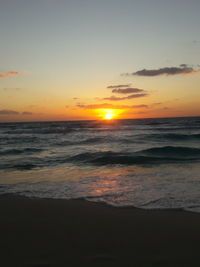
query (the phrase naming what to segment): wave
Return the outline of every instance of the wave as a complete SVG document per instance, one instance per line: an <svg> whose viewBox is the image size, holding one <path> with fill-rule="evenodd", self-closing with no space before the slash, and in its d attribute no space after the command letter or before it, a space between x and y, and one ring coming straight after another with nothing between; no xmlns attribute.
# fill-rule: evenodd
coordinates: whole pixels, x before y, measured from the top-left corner
<svg viewBox="0 0 200 267"><path fill-rule="evenodd" d="M3 159L0 163L0 169L7 169L28 170L36 168L53 167L65 164L74 164L78 166L78 164L106 165L153 165L157 164L180 163L196 162L200 161L200 149L187 147L178 147L167 146L163 147L155 147L139 151L133 152L118 152L108 151L90 152L80 153L71 157L67 154L58 156L41 157L35 156L25 157L21 157L18 159ZM24 151L13 150L8 153L24 153ZM33 150L28 150L27 153L33 153Z"/></svg>
<svg viewBox="0 0 200 267"><path fill-rule="evenodd" d="M200 141L200 134L190 134L168 133L159 133L145 134L145 132L142 134L136 134L120 136L112 135L99 136L91 137L80 140L80 137L77 137L77 139L73 138L75 140L70 140L57 141L57 138L48 139L48 145L59 146L73 146L96 145L109 143L130 144L135 143L139 144L140 142L144 143L148 141L146 140L163 142L168 141L180 142L187 141ZM0 139L0 147L5 147L9 145L16 144L25 144L29 143L33 144L40 143L41 145L45 145L47 140L43 137L26 137L22 136L20 137L16 137L10 138L12 137L4 138L4 137ZM24 153L29 153L40 152L42 149L32 149L28 148L23 150L21 149L15 149L0 151L0 155L16 155Z"/></svg>
<svg viewBox="0 0 200 267"><path fill-rule="evenodd" d="M13 155L26 154L30 154L40 152L44 150L37 148L26 148L24 149L9 149L1 151L0 150L0 155L3 156Z"/></svg>
<svg viewBox="0 0 200 267"><path fill-rule="evenodd" d="M112 142L118 142L122 141L118 138L108 137L91 137L93 138L88 138L84 140L78 141L72 141L66 140L62 142L56 143L54 144L57 146L65 146L82 145L87 145L92 144L92 145L101 143Z"/></svg>
<svg viewBox="0 0 200 267"><path fill-rule="evenodd" d="M177 141L181 140L180 141L184 140L183 141L195 140L199 140L200 138L200 134L181 134L171 133L168 133L164 134L155 134L147 135L145 136L144 134L144 137L154 139L158 140L157 139L173 140Z"/></svg>
<svg viewBox="0 0 200 267"><path fill-rule="evenodd" d="M0 141L0 145L10 145L18 143L18 144L23 143L21 144L26 143L35 143L40 141L38 137L34 136L35 137L31 136L14 136L10 137L6 136L2 136L4 137L1 137Z"/></svg>
<svg viewBox="0 0 200 267"><path fill-rule="evenodd" d="M24 170L31 170L38 167L39 166L32 164L27 163L23 164L18 164L10 166L7 166L7 169L14 169L23 171Z"/></svg>
<svg viewBox="0 0 200 267"><path fill-rule="evenodd" d="M55 145L59 146L78 145L93 144L110 142L129 143L134 143L139 141L140 140L145 141L149 140L149 139L158 141L159 140L164 141L162 140L178 141L182 141L199 140L200 138L200 134L189 134L169 133L156 133L150 134L143 132L143 134L138 134L126 135L123 137L116 136L110 135L93 137L87 138L83 140L77 141L66 140L61 142L55 143Z"/></svg>
<svg viewBox="0 0 200 267"><path fill-rule="evenodd" d="M73 162L73 161L77 161L87 163L91 163L100 165L115 164L123 164L121 165L128 164L126 165L135 164L149 164L166 163L181 162L186 161L184 162L195 160L200 160L200 149L187 147L178 147L167 146L163 147L157 147L139 151L131 153L132 152L114 152L110 151L102 152L91 152L81 153L70 158L69 160Z"/></svg>
<svg viewBox="0 0 200 267"><path fill-rule="evenodd" d="M181 159L182 158L191 158L195 157L200 156L200 149L196 148L187 147L169 146L166 146L162 147L156 147L140 151L139 153L142 153L150 155L155 155L160 157L163 156L163 157L168 156L172 158L177 157Z"/></svg>
<svg viewBox="0 0 200 267"><path fill-rule="evenodd" d="M98 143L104 141L105 139L101 137L92 137L94 138L90 138L80 141L70 141L66 140L62 142L56 143L54 144L57 146L63 146L78 145L90 144Z"/></svg>

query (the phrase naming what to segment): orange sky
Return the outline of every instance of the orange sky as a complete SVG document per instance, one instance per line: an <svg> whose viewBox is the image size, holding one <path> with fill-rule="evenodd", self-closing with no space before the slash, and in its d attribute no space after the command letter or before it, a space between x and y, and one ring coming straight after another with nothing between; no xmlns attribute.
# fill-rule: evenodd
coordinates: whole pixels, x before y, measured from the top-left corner
<svg viewBox="0 0 200 267"><path fill-rule="evenodd" d="M79 120L96 119L103 119L106 113L112 113L113 118L177 117L182 116L200 116L200 40L199 31L200 19L199 15L200 3L194 0L190 2L183 0L181 5L176 0L172 3L162 2L152 5L147 0L135 1L86 1L84 6L80 0L74 1L49 1L45 0L41 2L33 1L28 3L18 0L10 5L9 1L2 4L0 11L1 34L0 95L0 122L11 121ZM104 110L109 108L109 112Z"/></svg>

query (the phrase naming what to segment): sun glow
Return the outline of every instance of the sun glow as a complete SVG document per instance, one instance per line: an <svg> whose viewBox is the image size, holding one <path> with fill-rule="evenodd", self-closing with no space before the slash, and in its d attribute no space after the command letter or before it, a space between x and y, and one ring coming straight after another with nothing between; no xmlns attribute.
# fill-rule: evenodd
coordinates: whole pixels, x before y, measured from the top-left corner
<svg viewBox="0 0 200 267"><path fill-rule="evenodd" d="M118 116L121 112L122 114L122 111L118 109L98 109L97 112L100 115L98 115L101 119L106 120L111 120L117 118L118 118Z"/></svg>

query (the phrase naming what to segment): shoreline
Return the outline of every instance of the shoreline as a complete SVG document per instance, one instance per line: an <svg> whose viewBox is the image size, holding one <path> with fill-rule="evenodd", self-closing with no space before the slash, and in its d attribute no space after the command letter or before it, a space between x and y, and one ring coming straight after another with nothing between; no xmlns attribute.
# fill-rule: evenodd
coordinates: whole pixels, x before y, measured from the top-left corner
<svg viewBox="0 0 200 267"><path fill-rule="evenodd" d="M95 203L98 205L102 205L102 206L114 208L119 209L128 209L135 210L150 211L154 212L155 211L162 211L160 212L169 211L174 211L191 213L200 214L200 212L195 211L191 209L179 208L146 208L133 206L129 205L125 206L118 205L120 206L114 205L113 205L104 201L93 201L83 197L77 198L69 198L71 199L59 198L42 197L30 196L20 195L16 193L3 193L1 194L0 195L0 201L2 197L3 198L20 199L29 200L44 200L49 201L47 200L66 201L79 201L89 203Z"/></svg>
<svg viewBox="0 0 200 267"><path fill-rule="evenodd" d="M1 255L0 262L2 266L39 266L53 266L57 267L62 266L102 266L137 266L157 266L161 267L168 266L200 266L200 257L199 253L200 243L200 214L195 212L180 210L148 210L130 207L115 207L102 203L92 202L78 199L74 200L29 198L14 195L1 195L0 200L1 219L0 222L1 236L0 247Z"/></svg>

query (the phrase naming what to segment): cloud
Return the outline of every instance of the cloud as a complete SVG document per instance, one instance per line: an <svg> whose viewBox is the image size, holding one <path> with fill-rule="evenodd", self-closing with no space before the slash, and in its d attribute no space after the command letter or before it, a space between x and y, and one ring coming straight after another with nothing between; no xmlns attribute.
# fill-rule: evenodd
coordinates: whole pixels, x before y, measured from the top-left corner
<svg viewBox="0 0 200 267"><path fill-rule="evenodd" d="M31 112L25 111L20 114L24 115L33 115L33 113Z"/></svg>
<svg viewBox="0 0 200 267"><path fill-rule="evenodd" d="M104 104L92 104L88 105L82 104L77 104L77 107L85 109L123 109L140 108L148 108L149 106L144 104L136 105L115 105L107 103L102 103Z"/></svg>
<svg viewBox="0 0 200 267"><path fill-rule="evenodd" d="M103 98L105 100L114 101L118 101L130 99L144 97L148 95L149 94L143 93L141 94L134 94L124 97L118 97L114 96Z"/></svg>
<svg viewBox="0 0 200 267"><path fill-rule="evenodd" d="M0 110L0 115L31 115L34 113L26 111L20 113L20 112L12 110L8 110L4 109L5 110Z"/></svg>
<svg viewBox="0 0 200 267"><path fill-rule="evenodd" d="M199 40L193 40L192 42L195 44L199 44L200 42Z"/></svg>
<svg viewBox="0 0 200 267"><path fill-rule="evenodd" d="M134 114L147 114L147 111L137 111L139 112L134 112Z"/></svg>
<svg viewBox="0 0 200 267"><path fill-rule="evenodd" d="M6 78L10 76L20 75L20 72L13 71L10 71L6 72L0 73L0 78Z"/></svg>
<svg viewBox="0 0 200 267"><path fill-rule="evenodd" d="M150 105L154 106L157 106L162 104L162 102L156 102Z"/></svg>
<svg viewBox="0 0 200 267"><path fill-rule="evenodd" d="M192 67L191 67L186 64L182 64L178 67L166 67L158 69L151 69L149 70L145 69L137 71L138 72L130 73L123 74L121 75L130 76L134 75L141 76L150 76L150 77L162 75L175 75L180 74L184 75L189 74L193 74L199 72L200 70L196 70Z"/></svg>
<svg viewBox="0 0 200 267"><path fill-rule="evenodd" d="M141 105L132 105L131 108L149 108L149 106L144 104L139 104Z"/></svg>
<svg viewBox="0 0 200 267"><path fill-rule="evenodd" d="M185 68L189 66L186 64L180 64L180 67Z"/></svg>
<svg viewBox="0 0 200 267"><path fill-rule="evenodd" d="M145 91L143 89L133 88L127 88L123 89L113 89L112 92L115 93L122 94L137 93Z"/></svg>
<svg viewBox="0 0 200 267"><path fill-rule="evenodd" d="M91 104L87 105L83 104L77 104L76 106L80 108L89 109L95 109L108 108L112 108L115 106L112 104L104 103L102 104Z"/></svg>
<svg viewBox="0 0 200 267"><path fill-rule="evenodd" d="M19 112L12 110L0 110L0 115L16 115L21 114Z"/></svg>
<svg viewBox="0 0 200 267"><path fill-rule="evenodd" d="M104 104L92 104L88 105L82 104L77 104L77 107L85 109L127 109L131 107L127 105L115 105L107 103L102 103Z"/></svg>
<svg viewBox="0 0 200 267"><path fill-rule="evenodd" d="M112 89L119 88L128 87L132 84L126 84L122 85L115 85L107 86L108 89Z"/></svg>

